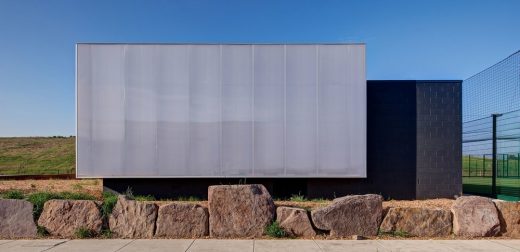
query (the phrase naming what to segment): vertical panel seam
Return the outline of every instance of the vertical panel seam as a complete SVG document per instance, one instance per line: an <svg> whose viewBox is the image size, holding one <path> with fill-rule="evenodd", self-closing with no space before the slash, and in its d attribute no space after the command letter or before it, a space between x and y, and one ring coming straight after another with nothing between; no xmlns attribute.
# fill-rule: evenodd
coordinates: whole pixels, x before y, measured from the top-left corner
<svg viewBox="0 0 520 252"><path fill-rule="evenodd" d="M315 72L316 77L315 78L316 85L315 100L316 106L315 117L316 123L315 142L316 140L315 147L315 170L316 174L319 174L319 166L320 162L319 157L319 148L320 144L319 137L319 66L320 62L319 57L319 45L315 45L315 55L316 59Z"/></svg>
<svg viewBox="0 0 520 252"><path fill-rule="evenodd" d="M255 85L255 68L254 70L255 64L255 55L254 51L255 49L254 45L251 45L251 56L252 54L251 61L251 101L252 121L251 125L252 129L252 151L251 166L252 164L251 170L252 168L251 175L254 176L255 174L255 91L254 93Z"/></svg>
<svg viewBox="0 0 520 252"><path fill-rule="evenodd" d="M185 157L186 165L185 170L186 168L190 170L191 170L191 158L192 154L191 147L191 124L192 126L191 119L191 57L192 45L188 45L187 60L187 69L188 73L187 78L188 92L187 99L188 97L187 112L187 125L188 125L187 129L188 133L187 150L187 157Z"/></svg>
<svg viewBox="0 0 520 252"><path fill-rule="evenodd" d="M287 60L286 45L284 45L284 106L283 110L284 112L283 119L284 117L283 140L284 140L283 145L283 163L284 175L287 175L286 156L287 156L286 137L287 133L286 132L286 125L287 117L286 119L287 113L287 95L286 91L287 87L286 79L287 71Z"/></svg>
<svg viewBox="0 0 520 252"><path fill-rule="evenodd" d="M222 145L223 140L222 136L223 136L222 122L223 116L222 117L223 111L223 98L222 71L222 45L223 44L219 45L219 79L220 97L219 101L220 105L219 131L220 129L219 142L219 170L220 168L219 172L222 177L223 174L223 151L222 153L223 143Z"/></svg>

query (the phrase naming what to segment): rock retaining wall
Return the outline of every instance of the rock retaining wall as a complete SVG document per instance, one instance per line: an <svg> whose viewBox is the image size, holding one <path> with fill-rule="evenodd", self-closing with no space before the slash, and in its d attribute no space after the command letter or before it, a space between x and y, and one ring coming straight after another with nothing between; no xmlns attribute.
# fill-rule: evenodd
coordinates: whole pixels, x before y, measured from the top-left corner
<svg viewBox="0 0 520 252"><path fill-rule="evenodd" d="M518 238L520 233L520 203L499 201L477 196L464 196L457 199L452 206L451 211L422 207L392 208L384 215L382 207L382 197L378 195L353 195L336 199L330 205L309 212L305 209L281 206L276 208L269 194L262 185L210 186L208 208L197 204L175 202L165 203L135 201L121 195L108 220L108 226L116 238L143 238L164 237L168 238L223 237L241 238L258 237L264 235L266 227L276 220L289 236L310 238L319 234L333 237L374 236L380 233L397 233L420 237L444 237L452 233L460 237L482 237L499 235ZM37 223L54 236L67 238L73 237L79 228L87 229L93 233L100 233L104 220L99 209L100 202L85 200L51 200L47 202ZM8 239L36 237L36 227L32 215L32 204L24 200L12 200L0 199L0 238Z"/></svg>

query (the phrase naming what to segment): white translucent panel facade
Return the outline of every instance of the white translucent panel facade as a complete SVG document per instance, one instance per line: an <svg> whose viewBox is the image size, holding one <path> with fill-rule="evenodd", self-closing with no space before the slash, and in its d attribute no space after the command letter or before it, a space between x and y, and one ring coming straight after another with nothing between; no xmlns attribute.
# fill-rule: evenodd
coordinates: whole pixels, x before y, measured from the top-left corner
<svg viewBox="0 0 520 252"><path fill-rule="evenodd" d="M77 177L366 177L366 103L365 46L358 44L313 45L221 45L180 44L77 44Z"/></svg>

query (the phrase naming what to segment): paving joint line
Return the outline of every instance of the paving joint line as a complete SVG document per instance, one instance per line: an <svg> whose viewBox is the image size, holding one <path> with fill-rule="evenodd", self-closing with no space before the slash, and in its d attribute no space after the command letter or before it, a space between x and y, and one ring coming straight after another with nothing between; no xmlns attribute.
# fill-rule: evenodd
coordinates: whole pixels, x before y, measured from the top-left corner
<svg viewBox="0 0 520 252"><path fill-rule="evenodd" d="M185 252L186 252L191 248L194 243L196 239L193 239L192 241L186 249Z"/></svg>
<svg viewBox="0 0 520 252"><path fill-rule="evenodd" d="M135 239L132 240L124 245L118 249L113 252L115 252L119 251L126 247L130 244L134 242L135 241L137 240Z"/></svg>
<svg viewBox="0 0 520 252"><path fill-rule="evenodd" d="M2 243L0 243L0 245L2 245L10 243L16 241L14 240L6 240L6 242Z"/></svg>
<svg viewBox="0 0 520 252"><path fill-rule="evenodd" d="M51 250L52 249L66 243L70 241L71 240L65 240L60 242L59 242L55 244L54 244L48 248L43 250L42 251L42 252Z"/></svg>
<svg viewBox="0 0 520 252"><path fill-rule="evenodd" d="M382 244L384 243L380 242L382 241L374 240L376 243L376 245L384 250L392 251L393 250L389 248ZM380 251L378 247L377 251Z"/></svg>
<svg viewBox="0 0 520 252"><path fill-rule="evenodd" d="M312 239L313 241L319 249L320 251L324 251L319 245L316 241L316 239Z"/></svg>
<svg viewBox="0 0 520 252"><path fill-rule="evenodd" d="M255 252L255 243L256 239L253 239L253 252Z"/></svg>
<svg viewBox="0 0 520 252"><path fill-rule="evenodd" d="M504 244L494 240L489 240L489 241L494 243L500 245L510 248L517 251L520 251L520 250L514 247L512 247L508 245Z"/></svg>
<svg viewBox="0 0 520 252"><path fill-rule="evenodd" d="M448 249L449 250L456 252L460 251L459 249L453 248L447 244L445 244L444 245L443 240L439 240L438 243L441 246Z"/></svg>

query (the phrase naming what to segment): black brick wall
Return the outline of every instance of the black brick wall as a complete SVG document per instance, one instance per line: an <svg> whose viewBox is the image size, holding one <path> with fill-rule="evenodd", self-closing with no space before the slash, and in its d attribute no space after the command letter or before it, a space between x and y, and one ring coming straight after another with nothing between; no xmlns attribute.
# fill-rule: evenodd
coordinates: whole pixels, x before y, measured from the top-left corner
<svg viewBox="0 0 520 252"><path fill-rule="evenodd" d="M417 178L416 197L419 199L443 197L451 197L462 194L462 115L461 82L447 81L418 81L416 90L417 102Z"/></svg>

